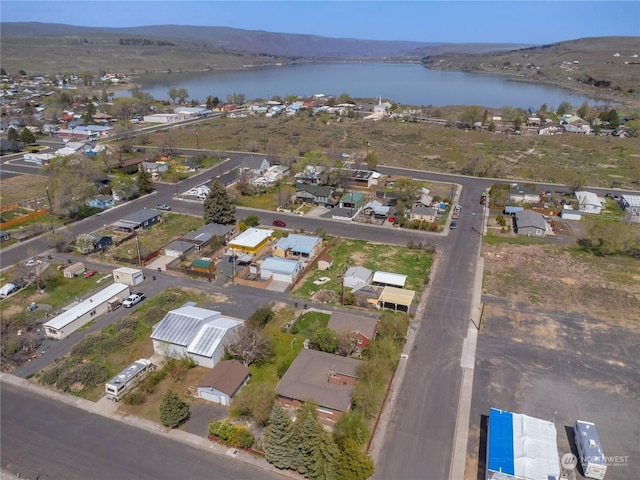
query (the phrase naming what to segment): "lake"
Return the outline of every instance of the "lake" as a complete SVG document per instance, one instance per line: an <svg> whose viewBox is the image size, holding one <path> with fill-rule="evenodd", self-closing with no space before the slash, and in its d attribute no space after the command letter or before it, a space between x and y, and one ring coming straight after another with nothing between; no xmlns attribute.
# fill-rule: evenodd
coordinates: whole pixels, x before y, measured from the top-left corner
<svg viewBox="0 0 640 480"><path fill-rule="evenodd" d="M417 64L379 63L324 63L248 69L241 71L225 71L147 75L136 77L142 91L149 93L157 100L168 99L168 92L171 87L185 88L191 98L203 103L208 96L216 96L223 102L231 93L244 94L247 100L258 99L269 99L275 96L284 97L294 95L303 97L315 94L336 95L347 93L353 98L380 98L401 104L418 106L475 105L494 108L508 106L536 110L544 103L551 110L566 101L577 107L586 99L591 104L598 104L598 101L574 94L560 88L514 81L502 76L451 71L429 70ZM116 96L127 96L129 92L119 92Z"/></svg>

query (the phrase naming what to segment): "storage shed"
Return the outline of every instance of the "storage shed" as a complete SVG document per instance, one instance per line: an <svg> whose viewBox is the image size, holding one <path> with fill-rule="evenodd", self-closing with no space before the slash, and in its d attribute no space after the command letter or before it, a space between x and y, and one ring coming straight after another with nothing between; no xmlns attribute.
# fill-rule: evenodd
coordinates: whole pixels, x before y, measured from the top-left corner
<svg viewBox="0 0 640 480"><path fill-rule="evenodd" d="M63 274L65 278L73 278L77 276L85 271L85 267L83 263L81 262L76 262L63 270Z"/></svg>
<svg viewBox="0 0 640 480"><path fill-rule="evenodd" d="M93 295L89 298L73 306L59 315L50 320L43 325L46 336L52 338L60 340L67 337L72 333L99 316L109 311L109 305L108 301L117 296L122 300L126 298L130 293L129 286L122 283L114 283Z"/></svg>
<svg viewBox="0 0 640 480"><path fill-rule="evenodd" d="M130 268L131 267L121 267L113 270L113 274L114 282L117 282L132 286L140 284L144 279L144 275L142 270Z"/></svg>
<svg viewBox="0 0 640 480"><path fill-rule="evenodd" d="M372 284L375 286L391 286L399 288L404 288L406 283L407 275L380 271L374 273L372 280Z"/></svg>

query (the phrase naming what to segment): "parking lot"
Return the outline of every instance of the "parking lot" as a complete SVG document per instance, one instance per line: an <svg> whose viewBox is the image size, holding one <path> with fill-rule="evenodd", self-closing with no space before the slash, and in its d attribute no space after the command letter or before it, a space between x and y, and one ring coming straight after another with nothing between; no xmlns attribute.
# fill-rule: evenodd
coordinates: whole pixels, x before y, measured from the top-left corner
<svg viewBox="0 0 640 480"><path fill-rule="evenodd" d="M558 435L559 457L566 453L576 453L573 438L573 426L578 419L594 422L598 430L604 455L619 456L622 461L608 467L606 479L637 479L640 460L640 417L638 408L640 396L640 337L637 326L613 324L582 314L569 314L531 305L513 304L500 298L484 296L485 315L478 341L475 369L466 476L468 480L484 478L484 457L486 453L486 417L491 406L555 422ZM583 478L578 466L576 478Z"/></svg>

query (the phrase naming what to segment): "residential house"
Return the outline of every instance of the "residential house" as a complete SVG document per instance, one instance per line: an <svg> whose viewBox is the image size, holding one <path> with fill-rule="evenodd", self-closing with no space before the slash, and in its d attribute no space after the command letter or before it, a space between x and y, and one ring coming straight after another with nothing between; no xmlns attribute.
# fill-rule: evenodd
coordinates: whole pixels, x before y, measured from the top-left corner
<svg viewBox="0 0 640 480"><path fill-rule="evenodd" d="M89 207L102 209L102 210L113 207L115 205L115 201L113 197L109 195L105 195L99 194L90 199L86 200L85 204Z"/></svg>
<svg viewBox="0 0 640 480"><path fill-rule="evenodd" d="M376 338L379 323L379 319L361 315L356 315L336 311L331 313L330 319L327 325L327 327L339 334L347 334L352 335L355 345L358 349L364 349L370 342Z"/></svg>
<svg viewBox="0 0 640 480"><path fill-rule="evenodd" d="M133 213L119 220L110 226L115 230L130 232L133 232L140 229L145 229L150 227L160 221L161 215L161 211L156 209L144 209Z"/></svg>
<svg viewBox="0 0 640 480"><path fill-rule="evenodd" d="M269 229L249 228L228 242L228 245L231 250L232 254L236 254L241 253L254 255L261 249L266 246L273 235L274 231Z"/></svg>
<svg viewBox="0 0 640 480"><path fill-rule="evenodd" d="M514 232L519 235L536 236L546 236L546 223L542 214L529 210L525 210L520 212L516 212L514 219Z"/></svg>
<svg viewBox="0 0 640 480"><path fill-rule="evenodd" d="M241 162L238 168L241 173L245 176L253 178L262 176L269 168L271 166L269 161L266 158L252 157L244 157Z"/></svg>
<svg viewBox="0 0 640 480"><path fill-rule="evenodd" d="M94 244L94 252L101 251L99 250L104 250L113 244L113 241L111 236L101 236Z"/></svg>
<svg viewBox="0 0 640 480"><path fill-rule="evenodd" d="M596 214L600 213L603 205L604 199L599 199L596 193L585 191L576 191L575 194L578 202L579 210L584 213Z"/></svg>
<svg viewBox="0 0 640 480"><path fill-rule="evenodd" d="M217 182L225 188L225 189L237 183L238 181L238 173L235 170L216 176L213 180Z"/></svg>
<svg viewBox="0 0 640 480"><path fill-rule="evenodd" d="M620 204L622 208L627 219L632 222L640 222L640 195L634 195L625 194L621 195Z"/></svg>
<svg viewBox="0 0 640 480"><path fill-rule="evenodd" d="M199 251L206 246L210 244L211 240L215 237L220 237L225 244L235 231L234 225L224 225L213 223L210 224L207 224L194 231L189 232L181 237L179 240L190 242L195 245L195 250Z"/></svg>
<svg viewBox="0 0 640 480"><path fill-rule="evenodd" d="M375 195L376 201L380 203L385 206L389 206L393 207L397 205L398 195L393 192L381 191L377 191Z"/></svg>
<svg viewBox="0 0 640 480"><path fill-rule="evenodd" d="M155 113L157 114L144 115L143 120L146 123L151 123L168 124L176 122L181 120L182 116L178 114L172 113Z"/></svg>
<svg viewBox="0 0 640 480"><path fill-rule="evenodd" d="M197 397L205 400L220 404L224 406L230 406L232 399L248 381L250 378L250 369L237 360L226 360L218 363L208 372L200 378L197 384Z"/></svg>
<svg viewBox="0 0 640 480"><path fill-rule="evenodd" d="M357 211L364 203L364 197L362 193L356 192L346 192L340 199L339 204L339 208L351 209Z"/></svg>
<svg viewBox="0 0 640 480"><path fill-rule="evenodd" d="M200 166L198 163L190 161L183 161L179 164L175 165L175 171L179 173L190 173L195 172L199 170Z"/></svg>
<svg viewBox="0 0 640 480"><path fill-rule="evenodd" d="M295 202L303 202L331 208L337 203L333 197L334 193L334 189L329 186L297 184L294 199Z"/></svg>
<svg viewBox="0 0 640 480"><path fill-rule="evenodd" d="M534 203L540 201L540 194L537 190L529 188L522 186L517 185L511 187L509 193L509 202L522 203Z"/></svg>
<svg viewBox="0 0 640 480"><path fill-rule="evenodd" d="M271 278L276 281L284 282L291 285L295 279L300 275L303 270L303 265L299 261L275 257L266 257L260 267L260 277L265 280Z"/></svg>
<svg viewBox="0 0 640 480"><path fill-rule="evenodd" d="M378 219L384 219L388 217L390 212L391 208L390 206L386 206L376 200L374 200L367 203L363 208L362 213L367 216L371 216Z"/></svg>
<svg viewBox="0 0 640 480"><path fill-rule="evenodd" d="M350 411L354 386L359 376L359 372L362 363L358 360L309 349L302 349L298 355L279 382L275 390L278 402L286 409L295 410L307 401L312 400L317 406L317 417L319 422L331 430L342 413Z"/></svg>
<svg viewBox="0 0 640 480"><path fill-rule="evenodd" d="M169 170L169 165L165 162L151 162L143 161L140 165L141 169L150 173L153 175L159 175Z"/></svg>
<svg viewBox="0 0 640 480"><path fill-rule="evenodd" d="M562 209L560 213L559 217L564 220L578 220L578 221L582 219L582 213L578 210L574 210L571 205L565 204Z"/></svg>
<svg viewBox="0 0 640 480"><path fill-rule="evenodd" d="M373 275L373 272L367 268L360 266L355 266L348 269L343 276L343 286L346 288L352 288L354 289L360 285L369 285Z"/></svg>
<svg viewBox="0 0 640 480"><path fill-rule="evenodd" d="M295 174L296 182L309 185L318 185L326 168L322 166L315 166L307 165L303 172Z"/></svg>
<svg viewBox="0 0 640 480"><path fill-rule="evenodd" d="M429 207L419 205L415 205L411 207L410 214L410 220L415 221L421 221L432 222L436 221L437 216L438 212L438 208L429 206Z"/></svg>
<svg viewBox="0 0 640 480"><path fill-rule="evenodd" d="M178 359L189 357L202 367L213 368L224 356L224 343L243 322L242 320L222 315L220 312L197 307L191 301L180 308L168 312L163 319L154 326L150 337L153 343L154 353L168 357Z"/></svg>
<svg viewBox="0 0 640 480"><path fill-rule="evenodd" d="M280 239L273 248L273 255L276 257L285 258L289 256L294 256L300 258L310 259L316 256L322 245L322 240L320 237L295 234L289 234L288 236Z"/></svg>

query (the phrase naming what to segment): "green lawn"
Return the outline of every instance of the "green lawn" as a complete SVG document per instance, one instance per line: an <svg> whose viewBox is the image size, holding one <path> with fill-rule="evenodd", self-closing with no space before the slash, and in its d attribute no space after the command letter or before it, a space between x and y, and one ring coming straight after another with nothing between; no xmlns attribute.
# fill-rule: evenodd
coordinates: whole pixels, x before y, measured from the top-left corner
<svg viewBox="0 0 640 480"><path fill-rule="evenodd" d="M312 336L315 331L321 328L326 327L330 319L330 315L325 313L312 311L301 315L292 327L292 333L299 333L308 338Z"/></svg>
<svg viewBox="0 0 640 480"><path fill-rule="evenodd" d="M433 259L430 254L405 247L377 244L359 240L343 239L330 249L328 253L333 259L333 265L328 271L313 270L308 277L293 293L298 298L309 299L318 290L332 290L339 300L341 293L341 277L348 268L355 266L363 266L373 271L383 271L407 275L407 280L405 288L416 291L419 296L423 288L425 279L431 267ZM318 287L312 283L321 277L328 277L332 280Z"/></svg>

